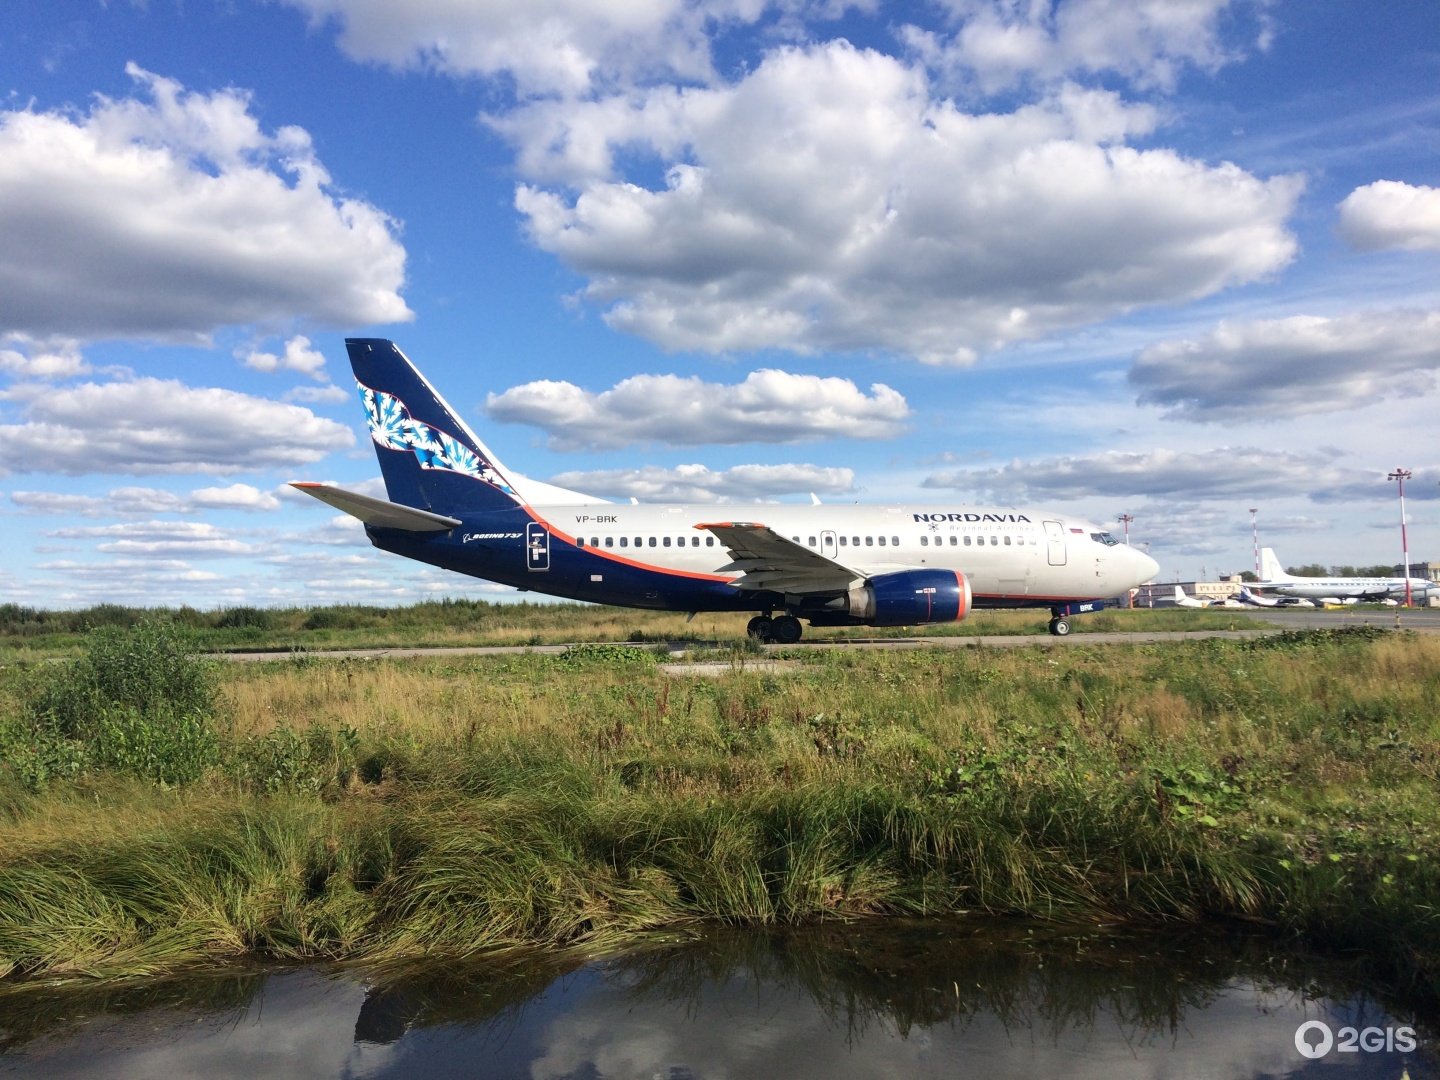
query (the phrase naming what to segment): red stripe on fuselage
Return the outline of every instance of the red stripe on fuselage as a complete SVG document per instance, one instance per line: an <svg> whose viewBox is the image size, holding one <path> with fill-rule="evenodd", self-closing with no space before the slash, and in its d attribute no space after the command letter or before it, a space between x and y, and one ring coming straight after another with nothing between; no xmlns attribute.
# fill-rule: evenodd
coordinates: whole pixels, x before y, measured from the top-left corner
<svg viewBox="0 0 1440 1080"><path fill-rule="evenodd" d="M527 504L521 507L536 523L541 524L551 535L571 544L578 551L583 551L617 563L666 575L694 580L727 583L732 582L734 578L722 575L688 571L651 564L614 554L612 552L588 545L582 548L576 541L576 537L558 530Z"/></svg>

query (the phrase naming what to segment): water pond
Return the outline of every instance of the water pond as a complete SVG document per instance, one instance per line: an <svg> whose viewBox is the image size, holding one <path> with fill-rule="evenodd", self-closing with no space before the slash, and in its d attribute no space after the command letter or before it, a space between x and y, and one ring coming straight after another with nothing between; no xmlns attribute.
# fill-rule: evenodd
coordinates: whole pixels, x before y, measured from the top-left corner
<svg viewBox="0 0 1440 1080"><path fill-rule="evenodd" d="M58 1078L398 1077L667 1078L1053 1077L1117 1079L1133 1077L1440 1077L1440 1044L1433 1018L1408 1008L1404 996L1367 983L1353 969L1236 933L1149 933L969 920L878 921L783 930L720 930L656 936L623 954L596 960L544 952L456 962L438 957L402 967L308 967L208 974L87 987L25 987L0 993L0 1075Z"/></svg>

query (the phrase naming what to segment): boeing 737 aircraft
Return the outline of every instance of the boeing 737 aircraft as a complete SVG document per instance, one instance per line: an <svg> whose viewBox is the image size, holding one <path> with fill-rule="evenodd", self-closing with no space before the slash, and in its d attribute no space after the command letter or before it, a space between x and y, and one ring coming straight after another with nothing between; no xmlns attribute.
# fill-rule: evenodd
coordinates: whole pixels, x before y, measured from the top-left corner
<svg viewBox="0 0 1440 1080"><path fill-rule="evenodd" d="M1248 585L1248 589L1258 597L1273 595L1299 597L1310 599L1332 599L1337 602L1348 600L1365 600L1378 601L1386 599L1406 600L1406 579L1402 577L1363 577L1341 578L1297 577L1285 572L1273 549L1266 547L1261 550L1261 568L1265 580ZM1440 591L1440 586L1423 578L1410 577L1409 581L1412 600L1423 603L1429 591Z"/></svg>
<svg viewBox="0 0 1440 1080"><path fill-rule="evenodd" d="M747 631L758 640L792 644L800 638L802 617L813 626L860 625L891 626L960 621L975 607L1049 607L1051 634L1068 634L1069 619L1152 578L1157 562L1088 522L1048 510L1017 507L769 505L746 509L747 520L716 520L716 506L616 504L531 480L506 469L391 341L347 338L347 348L390 501L310 482L293 486L360 520L376 548L517 588L583 601L676 611L755 611Z"/></svg>

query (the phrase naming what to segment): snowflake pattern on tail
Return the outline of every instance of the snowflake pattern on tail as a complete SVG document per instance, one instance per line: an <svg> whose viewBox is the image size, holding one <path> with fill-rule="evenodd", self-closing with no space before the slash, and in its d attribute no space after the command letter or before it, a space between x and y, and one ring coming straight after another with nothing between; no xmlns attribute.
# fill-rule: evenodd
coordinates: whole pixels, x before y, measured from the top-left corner
<svg viewBox="0 0 1440 1080"><path fill-rule="evenodd" d="M389 449L413 452L421 468L453 471L484 481L513 496L514 490L501 480L491 464L449 435L411 417L403 402L395 397L356 382L366 415L371 436L376 443Z"/></svg>

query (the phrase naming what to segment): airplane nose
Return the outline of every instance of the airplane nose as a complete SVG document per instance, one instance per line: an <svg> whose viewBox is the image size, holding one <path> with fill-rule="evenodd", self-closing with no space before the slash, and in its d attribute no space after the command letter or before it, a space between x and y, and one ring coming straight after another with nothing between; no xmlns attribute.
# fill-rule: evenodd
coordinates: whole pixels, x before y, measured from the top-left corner
<svg viewBox="0 0 1440 1080"><path fill-rule="evenodd" d="M1159 574L1159 563L1147 554L1132 548L1131 550L1134 557L1135 583L1136 586L1152 580Z"/></svg>

